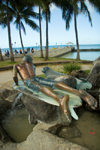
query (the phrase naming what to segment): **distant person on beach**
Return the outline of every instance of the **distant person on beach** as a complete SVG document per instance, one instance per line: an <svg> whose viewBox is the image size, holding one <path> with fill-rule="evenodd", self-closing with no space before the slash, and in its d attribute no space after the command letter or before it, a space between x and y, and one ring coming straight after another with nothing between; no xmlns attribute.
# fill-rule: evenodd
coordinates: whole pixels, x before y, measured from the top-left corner
<svg viewBox="0 0 100 150"><path fill-rule="evenodd" d="M31 51L31 53L34 53L34 48L32 48Z"/></svg>
<svg viewBox="0 0 100 150"><path fill-rule="evenodd" d="M15 48L15 56L18 52Z"/></svg>
<svg viewBox="0 0 100 150"><path fill-rule="evenodd" d="M27 49L23 50L25 51L25 54L27 54Z"/></svg>
<svg viewBox="0 0 100 150"><path fill-rule="evenodd" d="M5 56L9 57L9 51L7 49L5 52Z"/></svg>
<svg viewBox="0 0 100 150"><path fill-rule="evenodd" d="M30 48L27 48L27 53L30 53Z"/></svg>
<svg viewBox="0 0 100 150"><path fill-rule="evenodd" d="M22 54L22 50L20 48L19 53Z"/></svg>

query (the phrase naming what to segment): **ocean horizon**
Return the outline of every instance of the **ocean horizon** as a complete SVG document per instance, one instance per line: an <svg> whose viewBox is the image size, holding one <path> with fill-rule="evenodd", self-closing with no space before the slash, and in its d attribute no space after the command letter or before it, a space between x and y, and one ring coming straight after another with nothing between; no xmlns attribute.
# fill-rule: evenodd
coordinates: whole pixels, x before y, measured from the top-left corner
<svg viewBox="0 0 100 150"><path fill-rule="evenodd" d="M100 49L100 44L80 44L79 47L81 49L94 49L95 50L96 49ZM61 47L72 46L76 49L76 45L51 45L50 44L49 49ZM23 48L26 49L30 48L30 51L33 47L34 49L35 50L40 50L40 46L28 46ZM22 49L22 47L13 47L13 53L15 49L19 52L20 49ZM5 50L9 50L9 48L1 48L3 54L4 53L7 51ZM42 46L43 50L45 49L45 46Z"/></svg>

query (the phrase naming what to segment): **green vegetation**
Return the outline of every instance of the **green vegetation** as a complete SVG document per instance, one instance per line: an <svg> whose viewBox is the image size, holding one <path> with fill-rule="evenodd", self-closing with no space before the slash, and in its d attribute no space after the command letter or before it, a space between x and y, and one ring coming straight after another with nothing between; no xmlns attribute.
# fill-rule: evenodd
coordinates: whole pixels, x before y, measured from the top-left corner
<svg viewBox="0 0 100 150"><path fill-rule="evenodd" d="M71 64L67 64L63 66L63 68L65 73L70 73L74 70L77 71L75 70L80 70L81 68L81 66L79 64L75 63L69 63Z"/></svg>
<svg viewBox="0 0 100 150"><path fill-rule="evenodd" d="M90 72L90 70L85 70L85 74L88 75Z"/></svg>
<svg viewBox="0 0 100 150"><path fill-rule="evenodd" d="M40 77L45 78L45 75L43 74L37 76Z"/></svg>
<svg viewBox="0 0 100 150"><path fill-rule="evenodd" d="M18 64L18 62L11 62L10 60L8 61L4 61L0 62L0 67L13 66L11 65Z"/></svg>
<svg viewBox="0 0 100 150"><path fill-rule="evenodd" d="M18 58L19 57L16 58L15 56L15 62L11 62L9 58L9 60L0 61L0 67L4 67L9 66L23 62L22 61L22 57ZM58 58L53 57L49 57L48 62L52 62L53 61L54 62L63 61L67 61L67 60L72 63L72 62L76 62L77 64L77 60L75 59L59 58L57 57ZM45 62L46 64L46 61L44 61L44 58L34 57L33 58L33 62L36 63ZM66 62L62 63L62 65L66 64L64 63ZM80 61L82 61L81 59ZM56 64L57 63L55 63L55 64ZM52 65L52 64L51 63L51 65ZM53 63L53 65L54 65L54 64Z"/></svg>

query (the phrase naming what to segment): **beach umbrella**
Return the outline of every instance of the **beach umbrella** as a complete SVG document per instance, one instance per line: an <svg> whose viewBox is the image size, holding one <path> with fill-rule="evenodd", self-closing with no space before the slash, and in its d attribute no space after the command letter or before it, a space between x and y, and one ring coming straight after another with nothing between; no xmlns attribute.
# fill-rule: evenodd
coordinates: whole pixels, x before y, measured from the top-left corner
<svg viewBox="0 0 100 150"><path fill-rule="evenodd" d="M69 42L65 44L69 45L73 45L75 44L71 42Z"/></svg>

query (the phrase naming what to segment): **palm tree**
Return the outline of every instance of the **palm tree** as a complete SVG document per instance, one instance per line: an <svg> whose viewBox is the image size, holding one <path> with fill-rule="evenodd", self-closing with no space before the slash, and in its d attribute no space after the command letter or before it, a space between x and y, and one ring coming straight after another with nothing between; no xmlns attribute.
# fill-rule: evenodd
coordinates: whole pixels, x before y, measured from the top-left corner
<svg viewBox="0 0 100 150"><path fill-rule="evenodd" d="M11 35L10 24L10 20L9 16L10 18L9 13L8 2L10 1L6 0L6 4L7 18L7 22L8 32L9 42L9 46L11 58L11 61L14 62L14 58L13 53L11 39Z"/></svg>
<svg viewBox="0 0 100 150"><path fill-rule="evenodd" d="M1 8L0 15L0 25L3 25L1 26L6 27L7 25L8 31L8 35L9 45L10 53L11 61L13 62L14 61L14 57L12 48L11 37L10 23L12 20L12 16L10 16L10 8L9 1L7 0L5 1L1 1L1 3L0 8L1 6L0 10Z"/></svg>
<svg viewBox="0 0 100 150"><path fill-rule="evenodd" d="M4 60L2 54L1 47L0 49L0 61L3 61Z"/></svg>
<svg viewBox="0 0 100 150"><path fill-rule="evenodd" d="M29 5L34 5L39 6L42 10L44 18L45 16L46 24L46 46L45 59L46 61L48 58L48 54L49 56L48 51L48 23L50 20L50 11L49 6L52 1L50 0L33 0L35 1L31 0L23 0L23 2L27 3ZM43 35L40 35L40 39L42 36ZM40 29L41 31L41 26Z"/></svg>
<svg viewBox="0 0 100 150"><path fill-rule="evenodd" d="M82 13L82 12L88 15L89 19L89 20L92 26L92 22L91 19L90 14L86 5L84 1L76 0L69 0L63 1L65 0L59 0L59 2L56 1L58 0L54 0L54 1L56 5L61 7L62 9L62 16L63 18L66 22L66 29L69 29L71 20L72 18L72 16L74 16L74 20L75 34L76 38L77 52L77 59L80 60L79 47L78 33L77 24L77 18L78 14Z"/></svg>
<svg viewBox="0 0 100 150"><path fill-rule="evenodd" d="M100 0L88 0L97 10L100 14Z"/></svg>
<svg viewBox="0 0 100 150"><path fill-rule="evenodd" d="M40 48L41 54L41 58L43 58L43 54L42 45L42 36L41 23L41 7L39 5L39 21L40 33Z"/></svg>
<svg viewBox="0 0 100 150"><path fill-rule="evenodd" d="M24 47L22 37L22 32L21 34L22 28L25 34L26 32L23 21L27 24L32 28L38 31L39 31L39 27L38 26L33 20L34 18L37 19L38 19L38 13L37 13L33 11L33 7L32 6L28 6L25 4L19 4L21 3L16 1L15 3L12 3L12 7L13 15L15 19L14 24L16 24L16 27L19 31L20 39L23 52L24 56L25 54Z"/></svg>
<svg viewBox="0 0 100 150"><path fill-rule="evenodd" d="M49 55L48 46L48 22L50 22L50 0L46 0L43 6L43 12L46 22L46 49L45 56L45 60L48 60Z"/></svg>

